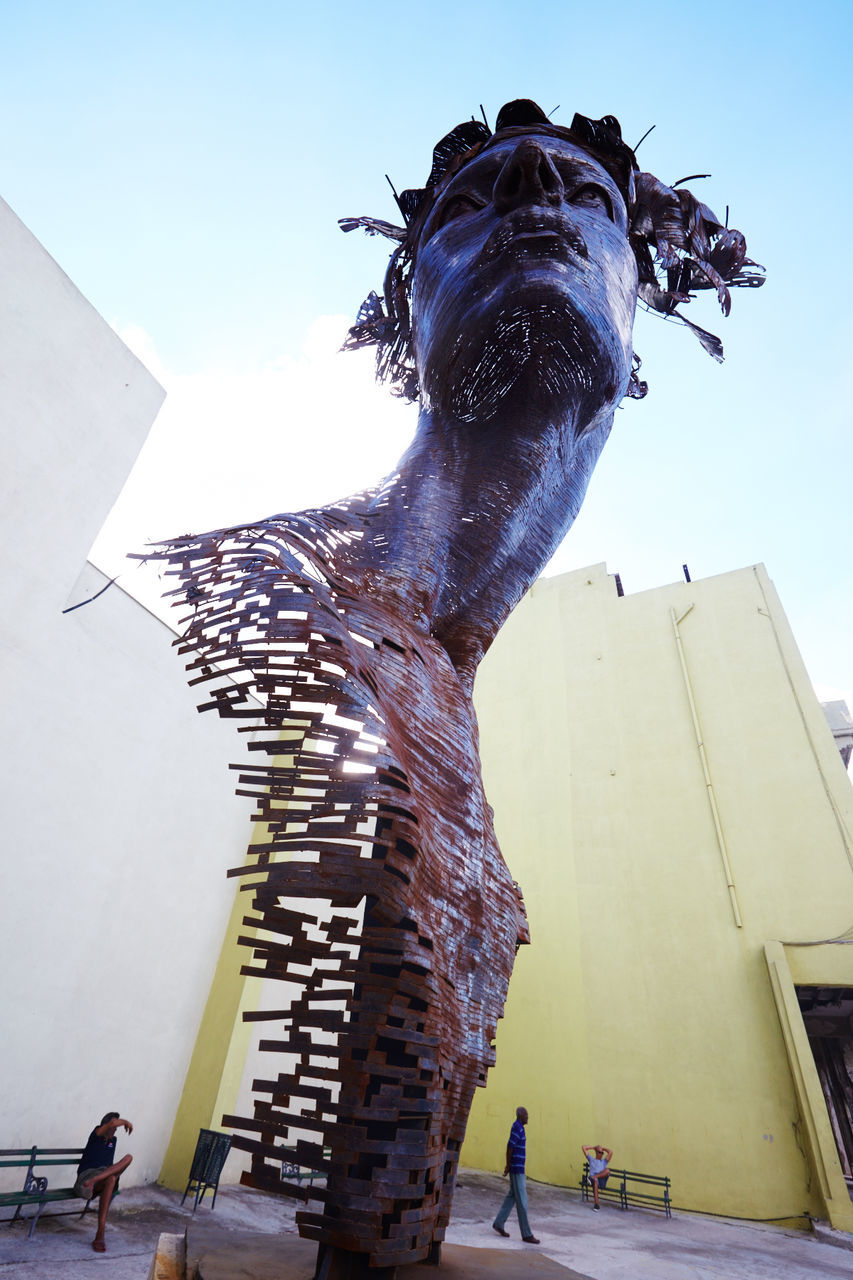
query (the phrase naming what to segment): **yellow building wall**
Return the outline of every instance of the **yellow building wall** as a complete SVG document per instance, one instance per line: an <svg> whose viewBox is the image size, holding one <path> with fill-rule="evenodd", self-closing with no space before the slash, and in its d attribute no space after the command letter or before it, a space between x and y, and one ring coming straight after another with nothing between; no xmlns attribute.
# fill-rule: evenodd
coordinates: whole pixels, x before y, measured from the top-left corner
<svg viewBox="0 0 853 1280"><path fill-rule="evenodd" d="M475 689L485 780L504 854L526 897L533 942L520 952L497 1042L498 1062L474 1105L461 1160L472 1167L502 1169L508 1127L518 1104L529 1108L528 1173L535 1178L570 1186L580 1181L583 1143L601 1142L613 1148L616 1165L670 1175L676 1205L740 1217L779 1218L810 1213L853 1231L853 1215L834 1148L821 1134L808 1133L764 945L837 939L853 925L853 793L774 590L762 566L620 598L604 565L538 582L508 622L483 664ZM825 951L824 973L845 973L853 986L853 948L841 942ZM818 1178L814 1143L829 1182Z"/></svg>
<svg viewBox="0 0 853 1280"><path fill-rule="evenodd" d="M240 971L251 955L237 940L239 936L252 936L242 921L250 906L250 899L238 886L210 990L185 1079L170 1139L158 1180L161 1185L177 1190L185 1191L200 1128L222 1131L222 1115L233 1112L251 1039L251 1026L243 1021L243 1013L257 1008L262 986L261 979L242 976Z"/></svg>
<svg viewBox="0 0 853 1280"><path fill-rule="evenodd" d="M241 972L252 965L252 951L238 939L256 937L255 927L245 922L253 913L252 875L240 877L208 997L184 1082L168 1146L158 1180L164 1186L181 1191L186 1188L200 1127L223 1131L223 1116L238 1113L238 1099L243 1095L247 1116L254 1105L244 1077L247 1069L258 1064L251 1055L258 1030L243 1017L257 1010L269 993L265 979ZM301 743L304 735L297 723L281 734L281 756L274 757L282 764L292 765L292 743ZM234 1148L223 1171L222 1182L237 1180L248 1158L237 1158ZM269 825L256 813L250 844L264 844L270 837ZM281 981L272 983L276 995L268 1007L279 1008L286 1006L294 991L283 993ZM286 802L274 807L287 808Z"/></svg>

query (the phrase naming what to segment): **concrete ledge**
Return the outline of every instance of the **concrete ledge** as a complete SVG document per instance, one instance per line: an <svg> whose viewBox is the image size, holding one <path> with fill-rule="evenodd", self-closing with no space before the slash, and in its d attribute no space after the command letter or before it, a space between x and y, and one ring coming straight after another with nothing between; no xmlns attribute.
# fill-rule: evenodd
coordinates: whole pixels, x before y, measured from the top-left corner
<svg viewBox="0 0 853 1280"><path fill-rule="evenodd" d="M824 1221L812 1220L812 1228L815 1238L822 1243L834 1245L841 1248L853 1251L853 1234L834 1228Z"/></svg>
<svg viewBox="0 0 853 1280"><path fill-rule="evenodd" d="M170 1233L160 1233L154 1258L148 1274L148 1280L186 1280L186 1232L176 1234Z"/></svg>
<svg viewBox="0 0 853 1280"><path fill-rule="evenodd" d="M186 1280L310 1280L314 1274L317 1247L314 1242L290 1235L278 1236L230 1231L227 1236L214 1225L197 1226L193 1223L187 1230ZM440 1268L431 1268L416 1264L397 1267L397 1280L426 1280L432 1275L439 1280L552 1280L590 1280L589 1276L568 1268L531 1249L507 1251L500 1248L481 1248L444 1243Z"/></svg>

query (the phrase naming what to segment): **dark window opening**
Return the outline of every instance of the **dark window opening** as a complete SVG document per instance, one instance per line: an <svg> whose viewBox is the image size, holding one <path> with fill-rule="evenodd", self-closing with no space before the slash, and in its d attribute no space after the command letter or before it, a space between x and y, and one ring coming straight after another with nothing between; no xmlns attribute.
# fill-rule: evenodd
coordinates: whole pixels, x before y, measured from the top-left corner
<svg viewBox="0 0 853 1280"><path fill-rule="evenodd" d="M853 988L833 987L797 987L797 996L828 1112L844 1177L853 1201Z"/></svg>

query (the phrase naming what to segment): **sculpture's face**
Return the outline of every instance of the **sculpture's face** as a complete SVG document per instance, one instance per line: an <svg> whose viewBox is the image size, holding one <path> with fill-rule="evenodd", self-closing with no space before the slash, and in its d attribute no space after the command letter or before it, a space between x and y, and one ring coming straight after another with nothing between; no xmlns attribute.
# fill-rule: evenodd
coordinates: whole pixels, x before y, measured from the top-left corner
<svg viewBox="0 0 853 1280"><path fill-rule="evenodd" d="M531 131L497 138L456 175L441 193L427 219L418 244L413 281L413 341L420 382L426 402L463 421L487 421L509 402L515 411L552 414L574 409L582 427L616 406L628 387L632 361L632 328L637 292L637 265L627 237L627 214L621 193L610 175L584 151L566 140Z"/></svg>

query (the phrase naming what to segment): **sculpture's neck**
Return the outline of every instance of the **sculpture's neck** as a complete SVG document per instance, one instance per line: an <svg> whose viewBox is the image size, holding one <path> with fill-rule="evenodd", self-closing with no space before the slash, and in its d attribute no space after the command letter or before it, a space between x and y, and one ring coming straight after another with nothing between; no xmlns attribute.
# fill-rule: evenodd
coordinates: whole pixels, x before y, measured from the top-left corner
<svg viewBox="0 0 853 1280"><path fill-rule="evenodd" d="M382 490L362 508L350 507L363 529L363 536L346 556L345 574L358 586L432 635L445 647L464 684L470 689L478 664L504 620L547 563L577 514L593 467L609 431L610 419L587 429L578 441L573 422L538 424L497 419L484 426L443 422L435 415L422 410L415 440Z"/></svg>

